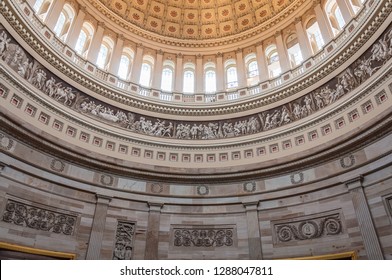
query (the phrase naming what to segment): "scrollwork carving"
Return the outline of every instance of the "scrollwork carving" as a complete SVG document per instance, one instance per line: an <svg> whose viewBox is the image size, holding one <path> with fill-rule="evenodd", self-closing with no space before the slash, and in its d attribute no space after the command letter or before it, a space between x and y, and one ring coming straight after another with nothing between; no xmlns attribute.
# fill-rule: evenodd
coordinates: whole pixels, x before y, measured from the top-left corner
<svg viewBox="0 0 392 280"><path fill-rule="evenodd" d="M326 236L337 235L342 233L342 225L341 218L339 213L330 215L312 219L303 220L281 224L274 225L274 229L276 233L277 238L277 242L287 242L297 240L305 240L319 238Z"/></svg>
<svg viewBox="0 0 392 280"><path fill-rule="evenodd" d="M174 229L174 246L179 247L183 246L186 247L214 247L233 246L233 228L212 229L214 228L204 228L202 229Z"/></svg>
<svg viewBox="0 0 392 280"><path fill-rule="evenodd" d="M19 202L8 200L5 211L3 215L3 221L9 223L38 230L46 231L61 234L68 235L72 235L74 231L76 222L76 216L68 215L37 207L32 206Z"/></svg>

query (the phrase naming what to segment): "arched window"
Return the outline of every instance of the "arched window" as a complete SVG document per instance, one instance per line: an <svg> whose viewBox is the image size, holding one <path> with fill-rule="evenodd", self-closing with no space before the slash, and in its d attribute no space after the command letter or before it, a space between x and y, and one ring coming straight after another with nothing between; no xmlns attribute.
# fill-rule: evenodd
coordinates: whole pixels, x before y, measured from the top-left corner
<svg viewBox="0 0 392 280"><path fill-rule="evenodd" d="M75 13L73 9L69 4L65 4L53 31L61 40L65 41L66 38L69 32L70 28L71 25L75 15Z"/></svg>
<svg viewBox="0 0 392 280"><path fill-rule="evenodd" d="M127 47L125 48L124 48L120 59L120 63L118 71L118 75L121 79L126 80L128 80L131 69L132 63L134 57L134 53L133 50Z"/></svg>
<svg viewBox="0 0 392 280"><path fill-rule="evenodd" d="M247 71L247 76L248 78L252 78L258 76L259 74L257 59L255 53L250 53L244 58Z"/></svg>
<svg viewBox="0 0 392 280"><path fill-rule="evenodd" d="M147 55L143 57L143 61L141 69L140 78L139 82L141 86L150 87L151 85L151 83L152 71L154 63L154 58L148 55Z"/></svg>
<svg viewBox="0 0 392 280"><path fill-rule="evenodd" d="M258 83L259 81L259 73L256 55L255 53L251 53L247 55L244 60L245 62L247 74L247 84L248 86L252 86Z"/></svg>
<svg viewBox="0 0 392 280"><path fill-rule="evenodd" d="M107 70L106 69L109 64L112 52L114 47L114 43L113 40L106 36L105 36L102 41L98 55L97 59L96 64L99 68Z"/></svg>
<svg viewBox="0 0 392 280"><path fill-rule="evenodd" d="M52 3L52 0L36 0L35 4L34 4L33 8L39 18L40 18L44 21L45 20L50 7Z"/></svg>
<svg viewBox="0 0 392 280"><path fill-rule="evenodd" d="M163 64L162 76L161 83L161 89L162 91L171 92L173 89L174 69L174 64L173 62L169 60L165 60Z"/></svg>
<svg viewBox="0 0 392 280"><path fill-rule="evenodd" d="M339 33L341 31L345 24L345 22L341 13L339 6L337 5L336 0L329 0L328 2L327 0L325 7L325 11L329 20L331 26L335 35Z"/></svg>
<svg viewBox="0 0 392 280"><path fill-rule="evenodd" d="M186 93L194 93L195 85L195 65L192 63L185 63L184 65L183 84L183 92Z"/></svg>
<svg viewBox="0 0 392 280"><path fill-rule="evenodd" d="M205 77L204 82L205 80L205 92L208 93L212 93L216 92L216 68L214 63L210 62L208 63L206 63L204 67Z"/></svg>
<svg viewBox="0 0 392 280"><path fill-rule="evenodd" d="M235 60L231 59L230 59L225 62L226 78L226 88L229 89L238 87L238 80L236 64Z"/></svg>
<svg viewBox="0 0 392 280"><path fill-rule="evenodd" d="M296 34L293 33L288 36L286 41L286 45L289 57L290 63L292 68L294 68L302 63L303 59L300 47Z"/></svg>
<svg viewBox="0 0 392 280"><path fill-rule="evenodd" d="M84 57L87 57L87 53L89 49L94 33L94 29L92 25L88 22L84 22L75 47L75 51L80 55Z"/></svg>
<svg viewBox="0 0 392 280"><path fill-rule="evenodd" d="M311 18L313 19L309 20L306 26L306 31L309 41L310 42L313 54L314 54L321 50L324 45L324 43L319 26L317 20L316 22L316 18Z"/></svg>
<svg viewBox="0 0 392 280"><path fill-rule="evenodd" d="M257 61L251 61L248 65L247 70L248 68L248 77L250 77L251 78L259 75Z"/></svg>
<svg viewBox="0 0 392 280"><path fill-rule="evenodd" d="M279 61L279 58L277 50L276 45L272 44L273 45L270 45L266 48L265 53L267 59L268 67L268 74L270 78L273 78L279 76L281 73L281 69Z"/></svg>

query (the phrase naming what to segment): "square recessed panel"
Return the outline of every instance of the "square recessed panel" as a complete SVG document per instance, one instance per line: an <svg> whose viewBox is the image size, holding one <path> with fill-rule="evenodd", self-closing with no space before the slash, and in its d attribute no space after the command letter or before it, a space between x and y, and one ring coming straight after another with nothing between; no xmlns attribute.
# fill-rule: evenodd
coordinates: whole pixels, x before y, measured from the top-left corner
<svg viewBox="0 0 392 280"><path fill-rule="evenodd" d="M216 25L212 24L208 24L210 25L203 25L201 28L201 33L202 37L207 38L212 38L217 36L216 27Z"/></svg>
<svg viewBox="0 0 392 280"><path fill-rule="evenodd" d="M256 10L255 15L256 22L261 22L266 20L271 16L271 12L270 7L269 5L264 5Z"/></svg>
<svg viewBox="0 0 392 280"><path fill-rule="evenodd" d="M237 22L239 30L244 30L249 28L253 26L253 20L251 15L249 14L242 17L238 18Z"/></svg>
<svg viewBox="0 0 392 280"><path fill-rule="evenodd" d="M218 8L218 15L219 21L223 22L224 21L231 20L229 19L233 18L232 14L232 7L229 5L221 7Z"/></svg>
<svg viewBox="0 0 392 280"><path fill-rule="evenodd" d="M184 12L184 16L183 21L184 23L193 24L197 24L199 22L199 18L198 11L196 10L185 10Z"/></svg>
<svg viewBox="0 0 392 280"><path fill-rule="evenodd" d="M228 21L220 23L219 27L220 29L220 33L221 35L225 35L233 33L235 31L234 22L232 21Z"/></svg>
<svg viewBox="0 0 392 280"><path fill-rule="evenodd" d="M166 18L168 21L179 22L181 21L181 9L176 7L170 7L169 5L167 12L167 18Z"/></svg>
<svg viewBox="0 0 392 280"><path fill-rule="evenodd" d="M160 3L156 1L152 1L149 10L150 14L155 17L161 18L165 17L164 16L165 7L164 4Z"/></svg>
<svg viewBox="0 0 392 280"><path fill-rule="evenodd" d="M154 17L148 17L146 25L146 28L156 31L160 31L162 26L162 20L159 19Z"/></svg>
<svg viewBox="0 0 392 280"><path fill-rule="evenodd" d="M201 21L203 22L203 26L205 24L211 23L214 23L216 21L215 10L213 9L203 9L201 12Z"/></svg>
<svg viewBox="0 0 392 280"><path fill-rule="evenodd" d="M129 13L129 19L133 22L138 24L142 24L144 19L144 13L133 8L132 8Z"/></svg>
<svg viewBox="0 0 392 280"><path fill-rule="evenodd" d="M239 16L243 15L250 12L251 7L248 1L246 0L241 0L237 2L236 2L234 6L235 6L236 15Z"/></svg>
<svg viewBox="0 0 392 280"><path fill-rule="evenodd" d="M194 38L198 37L198 26L196 25L184 25L183 28L183 36L187 38Z"/></svg>
<svg viewBox="0 0 392 280"><path fill-rule="evenodd" d="M127 3L125 1L121 0L114 0L110 2L110 8L116 12L118 14L122 16L126 14L125 13L127 9Z"/></svg>

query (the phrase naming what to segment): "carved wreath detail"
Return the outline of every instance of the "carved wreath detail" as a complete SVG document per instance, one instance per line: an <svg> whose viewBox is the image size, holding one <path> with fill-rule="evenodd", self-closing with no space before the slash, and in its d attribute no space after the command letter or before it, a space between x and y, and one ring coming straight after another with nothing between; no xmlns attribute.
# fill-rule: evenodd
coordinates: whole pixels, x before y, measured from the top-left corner
<svg viewBox="0 0 392 280"><path fill-rule="evenodd" d="M190 247L194 246L195 247L212 247L233 246L233 229L175 229L174 234L175 238L174 239L174 246L180 247L181 246Z"/></svg>
<svg viewBox="0 0 392 280"><path fill-rule="evenodd" d="M279 225L276 226L277 237L279 242L287 242L295 240L303 240L319 238L324 236L335 235L342 233L342 225L340 219L340 217L337 213L337 215L326 217L319 219L302 221L298 223Z"/></svg>
<svg viewBox="0 0 392 280"><path fill-rule="evenodd" d="M7 203L5 211L3 217L3 221L9 223L34 229L68 235L72 235L74 231L76 220L76 216L72 216L55 212L40 208L27 205L17 202L9 200Z"/></svg>

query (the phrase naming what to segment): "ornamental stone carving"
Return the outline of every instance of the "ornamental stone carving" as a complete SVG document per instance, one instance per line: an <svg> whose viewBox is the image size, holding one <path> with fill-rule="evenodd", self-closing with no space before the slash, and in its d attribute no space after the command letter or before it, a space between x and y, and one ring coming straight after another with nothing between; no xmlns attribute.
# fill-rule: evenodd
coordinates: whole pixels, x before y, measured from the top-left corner
<svg viewBox="0 0 392 280"><path fill-rule="evenodd" d="M292 184L298 184L303 183L304 179L304 174L302 172L298 172L298 173L291 174L290 179Z"/></svg>
<svg viewBox="0 0 392 280"><path fill-rule="evenodd" d="M50 168L55 171L59 172L63 172L65 167L65 165L62 161L55 159L54 158L51 162Z"/></svg>
<svg viewBox="0 0 392 280"><path fill-rule="evenodd" d="M0 148L3 149L10 151L13 146L14 144L14 141L8 137L3 134L0 134Z"/></svg>
<svg viewBox="0 0 392 280"><path fill-rule="evenodd" d="M351 167L355 165L355 159L354 155L351 154L351 155L346 156L340 159L340 164L342 168L347 168Z"/></svg>
<svg viewBox="0 0 392 280"><path fill-rule="evenodd" d="M163 191L163 187L162 184L158 183L153 183L151 186L151 192L156 193L161 193Z"/></svg>
<svg viewBox="0 0 392 280"><path fill-rule="evenodd" d="M119 221L117 225L115 247L113 253L113 260L132 260L133 244L136 227L136 223L132 222L123 222Z"/></svg>
<svg viewBox="0 0 392 280"><path fill-rule="evenodd" d="M378 71L392 56L392 27L388 28L370 48L359 58L334 78L318 88L307 94L280 106L248 116L226 120L202 121L197 122L166 119L160 119L124 110L96 99L79 91L54 75L35 60L16 42L0 24L0 59L22 78L28 81L33 87L60 103L90 117L136 133L159 137L192 140L212 140L250 135L277 128L302 119L332 104L355 89Z"/></svg>
<svg viewBox="0 0 392 280"><path fill-rule="evenodd" d="M208 195L209 193L209 188L207 186L203 185L199 186L197 186L197 191L198 195Z"/></svg>
<svg viewBox="0 0 392 280"><path fill-rule="evenodd" d="M319 238L327 236L338 235L343 232L341 218L340 213L336 213L325 216L309 219L306 219L283 223L275 224L274 226L274 230L277 238L276 243L284 243L297 240L305 240Z"/></svg>
<svg viewBox="0 0 392 280"><path fill-rule="evenodd" d="M103 174L100 177L100 183L106 186L111 186L113 184L114 180L114 178L112 176Z"/></svg>
<svg viewBox="0 0 392 280"><path fill-rule="evenodd" d="M186 247L214 247L233 246L233 234L234 228L222 228L218 229L210 228L192 228L194 229L186 228L174 228L174 246L179 247L183 246Z"/></svg>
<svg viewBox="0 0 392 280"><path fill-rule="evenodd" d="M256 189L256 182L252 181L253 182L247 182L243 184L243 190L246 192L254 192Z"/></svg>
<svg viewBox="0 0 392 280"><path fill-rule="evenodd" d="M71 235L74 233L76 221L76 216L69 215L29 205L11 200L8 200L6 206L5 212L4 212L2 220L5 222L13 224L38 230L50 232L67 235Z"/></svg>

